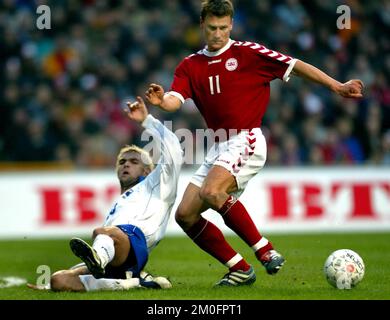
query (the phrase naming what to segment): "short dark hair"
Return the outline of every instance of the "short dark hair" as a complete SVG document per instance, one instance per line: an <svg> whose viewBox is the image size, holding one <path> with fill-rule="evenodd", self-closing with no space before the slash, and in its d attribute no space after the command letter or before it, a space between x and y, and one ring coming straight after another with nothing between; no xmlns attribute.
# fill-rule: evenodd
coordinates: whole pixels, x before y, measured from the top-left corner
<svg viewBox="0 0 390 320"><path fill-rule="evenodd" d="M234 12L234 8L231 0L206 0L202 2L201 17L202 22L206 17L208 15L220 17L231 16L229 17L233 18Z"/></svg>

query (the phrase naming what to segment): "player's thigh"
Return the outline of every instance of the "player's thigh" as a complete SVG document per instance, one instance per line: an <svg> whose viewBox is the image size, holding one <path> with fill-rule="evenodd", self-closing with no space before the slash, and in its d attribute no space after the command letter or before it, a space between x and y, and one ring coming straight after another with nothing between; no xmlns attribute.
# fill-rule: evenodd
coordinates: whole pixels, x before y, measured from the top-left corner
<svg viewBox="0 0 390 320"><path fill-rule="evenodd" d="M224 192L229 193L237 191L237 185L235 176L225 168L218 165L214 165L209 171L204 181L201 190L210 190L213 192Z"/></svg>

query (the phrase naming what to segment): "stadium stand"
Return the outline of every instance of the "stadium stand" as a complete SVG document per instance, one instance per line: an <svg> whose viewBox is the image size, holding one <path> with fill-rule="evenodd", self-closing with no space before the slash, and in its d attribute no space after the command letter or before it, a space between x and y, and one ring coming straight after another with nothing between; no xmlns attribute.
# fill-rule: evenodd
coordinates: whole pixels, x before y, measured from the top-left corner
<svg viewBox="0 0 390 320"><path fill-rule="evenodd" d="M121 110L127 100L143 94L150 82L160 83L169 88L175 66L181 59L202 47L199 29L199 0L185 1L172 0L160 1L122 0L46 1L51 10L51 29L40 30L36 26L36 1L7 0L0 3L0 102L0 160L7 171L10 163L36 163L48 162L71 168L112 168L118 149L125 143L144 144L139 139L141 130L123 117ZM273 81L271 100L263 125L269 148L267 166L334 165L390 165L390 38L390 2L383 0L369 2L356 0L342 1L350 6L352 14L351 29L338 30L336 26L338 1L306 0L267 1L237 0L233 38L247 39L311 63L338 79L361 78L365 83L364 100L344 100L321 87L294 78L287 84L277 81ZM162 120L173 120L173 129L186 128L194 131L205 126L195 107L189 103L177 113L168 114L155 109L151 112Z"/></svg>

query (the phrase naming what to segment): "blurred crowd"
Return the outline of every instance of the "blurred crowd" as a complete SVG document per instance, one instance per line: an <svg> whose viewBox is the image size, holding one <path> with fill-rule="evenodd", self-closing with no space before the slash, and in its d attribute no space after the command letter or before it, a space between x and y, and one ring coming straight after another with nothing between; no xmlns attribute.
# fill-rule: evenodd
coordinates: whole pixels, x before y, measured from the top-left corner
<svg viewBox="0 0 390 320"><path fill-rule="evenodd" d="M204 47L199 28L200 0L76 0L37 1L19 0L1 0L0 7L0 162L52 162L72 164L75 168L98 168L111 167L115 162L117 152L122 145L132 143L144 145L145 141L140 140L142 128L128 120L122 112L126 101L133 100L136 95L143 95L149 83L160 83L168 90L177 64L186 56ZM277 80L272 82L271 99L262 127L268 142L267 166L332 165L352 165L357 164L390 165L390 25L390 1L328 0L234 0L235 8L233 39L253 41L317 66L333 77L343 82L353 78L362 79L365 83L364 100L343 99L320 86L295 77L287 83ZM190 101L179 112L167 113L151 107L151 113L163 120L172 121L174 131L185 127L193 132L204 127L204 122ZM37 29L37 6L47 4L51 11L50 29ZM351 29L338 29L336 22L341 14L336 12L339 5L348 5L352 14Z"/></svg>

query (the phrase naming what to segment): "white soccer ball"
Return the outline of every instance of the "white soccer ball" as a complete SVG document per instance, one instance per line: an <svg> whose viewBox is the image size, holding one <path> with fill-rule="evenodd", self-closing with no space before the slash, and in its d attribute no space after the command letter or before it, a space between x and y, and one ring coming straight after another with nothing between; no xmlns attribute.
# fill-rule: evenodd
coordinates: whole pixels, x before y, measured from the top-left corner
<svg viewBox="0 0 390 320"><path fill-rule="evenodd" d="M349 249L339 249L330 254L326 261L324 265L324 274L328 282L333 286L339 289L350 289L356 286L363 279L365 271L365 266L362 258L355 252Z"/></svg>

